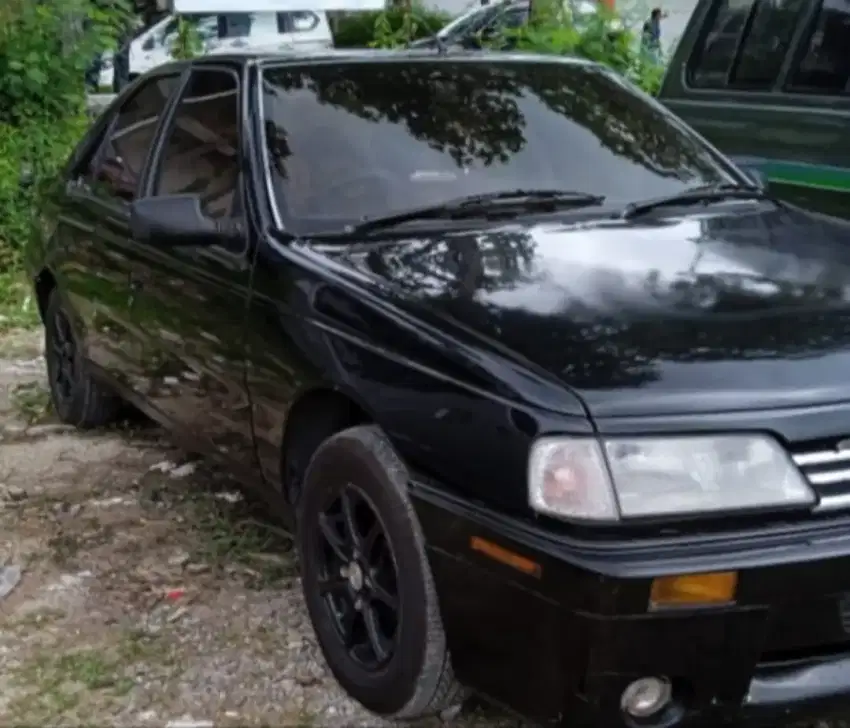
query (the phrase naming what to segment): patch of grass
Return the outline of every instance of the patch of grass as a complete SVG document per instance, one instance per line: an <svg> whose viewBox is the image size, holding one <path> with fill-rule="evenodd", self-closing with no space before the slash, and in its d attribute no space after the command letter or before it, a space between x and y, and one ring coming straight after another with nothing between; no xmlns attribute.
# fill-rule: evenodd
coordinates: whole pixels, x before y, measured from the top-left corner
<svg viewBox="0 0 850 728"><path fill-rule="evenodd" d="M191 529L192 542L189 547L191 562L207 564L213 572L235 572L244 576L248 587L258 589L275 588L285 584L297 574L297 565L291 537L287 532L268 520L268 512L262 503L245 498L226 478L219 480L200 469L196 474L183 480L159 482L155 488L147 488L144 497L155 502L163 501L182 513Z"/></svg>
<svg viewBox="0 0 850 728"><path fill-rule="evenodd" d="M117 670L118 666L99 650L83 649L58 655L42 654L25 664L14 676L14 684L21 692L8 708L11 715L22 718L53 721L77 707L86 692L99 691L116 688L124 689L124 676Z"/></svg>
<svg viewBox="0 0 850 728"><path fill-rule="evenodd" d="M34 327L39 323L39 317L31 286L26 281L23 275L17 272L0 272L0 334L15 329L26 329Z"/></svg>
<svg viewBox="0 0 850 728"><path fill-rule="evenodd" d="M126 665L136 665L142 663L150 664L152 666L168 667L174 664L174 655L169 641L162 634L154 634L138 629L133 629L125 633L117 649L117 655L120 662Z"/></svg>
<svg viewBox="0 0 850 728"><path fill-rule="evenodd" d="M7 359L34 359L39 357L42 353L44 333L42 326L30 329L17 329L0 332L0 358Z"/></svg>
<svg viewBox="0 0 850 728"><path fill-rule="evenodd" d="M41 654L21 666L12 677L17 697L8 705L8 715L22 721L56 723L57 719L86 702L98 701L117 702L136 685L130 676L131 668L143 663L169 664L170 652L168 644L163 638L133 630L122 634L116 643L98 648L85 648L59 653Z"/></svg>
<svg viewBox="0 0 850 728"><path fill-rule="evenodd" d="M194 558L210 564L214 568L224 570L235 568L248 578L249 586L260 589L277 587L298 573L291 538L286 532L264 519L257 504L241 500L234 503L217 499L214 494L205 493L193 500L193 521L198 539Z"/></svg>
<svg viewBox="0 0 850 728"><path fill-rule="evenodd" d="M52 414L52 406L49 393L42 382L27 382L15 386L11 393L11 403L17 414L29 425L42 423L50 419Z"/></svg>

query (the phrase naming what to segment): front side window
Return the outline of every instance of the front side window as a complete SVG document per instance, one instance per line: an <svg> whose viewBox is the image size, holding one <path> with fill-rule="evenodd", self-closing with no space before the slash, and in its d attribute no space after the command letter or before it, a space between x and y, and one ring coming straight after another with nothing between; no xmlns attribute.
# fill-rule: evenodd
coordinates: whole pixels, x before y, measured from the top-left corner
<svg viewBox="0 0 850 728"><path fill-rule="evenodd" d="M643 97L610 71L580 63L509 61L422 61L383 63L358 62L266 69L263 78L266 146L277 203L288 227L300 234L336 229L367 216L381 216L474 194L540 188L578 191L604 196L607 202L618 204L681 192L693 186L733 181L736 173L660 105Z"/></svg>
<svg viewBox="0 0 850 728"><path fill-rule="evenodd" d="M702 88L712 88L725 87L735 59L738 47L747 24L747 20L754 7L755 0L720 0L713 10L713 19L704 31L701 41L695 47L689 63L689 81L692 86Z"/></svg>
<svg viewBox="0 0 850 728"><path fill-rule="evenodd" d="M202 211L211 218L235 217L240 215L239 117L238 80L236 74L225 70L197 70L192 73L183 96L178 103L169 133L162 150L153 188L155 195L184 194L200 195Z"/></svg>
<svg viewBox="0 0 850 728"><path fill-rule="evenodd" d="M810 36L804 44L804 51L790 77L789 88L795 91L832 95L844 93L850 81L850 6L850 0L824 0Z"/></svg>
<svg viewBox="0 0 850 728"><path fill-rule="evenodd" d="M152 79L145 83L123 106L101 149L97 153L94 160L92 186L99 195L129 203L134 199L145 163L161 116L168 100L175 91L179 83L179 75L175 74Z"/></svg>

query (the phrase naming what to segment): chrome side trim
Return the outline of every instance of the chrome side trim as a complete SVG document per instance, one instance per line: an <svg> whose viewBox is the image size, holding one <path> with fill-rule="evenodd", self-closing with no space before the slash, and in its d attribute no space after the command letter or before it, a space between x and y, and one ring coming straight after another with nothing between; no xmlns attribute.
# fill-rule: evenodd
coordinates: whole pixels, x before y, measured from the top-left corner
<svg viewBox="0 0 850 728"><path fill-rule="evenodd" d="M791 456L793 460L799 467L804 467L831 464L841 462L850 462L850 450L845 451L830 450L826 451L819 451L795 454Z"/></svg>

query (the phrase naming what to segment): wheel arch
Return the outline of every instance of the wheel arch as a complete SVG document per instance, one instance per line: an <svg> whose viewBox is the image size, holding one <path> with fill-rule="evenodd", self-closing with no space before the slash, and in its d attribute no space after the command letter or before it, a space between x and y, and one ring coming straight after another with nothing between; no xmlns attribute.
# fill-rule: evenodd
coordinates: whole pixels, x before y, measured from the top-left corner
<svg viewBox="0 0 850 728"><path fill-rule="evenodd" d="M281 485L285 499L296 508L301 494L302 481L312 456L324 440L341 431L359 425L376 423L376 418L358 398L337 388L329 386L318 386L301 393L289 410L283 432L280 453Z"/></svg>
<svg viewBox="0 0 850 728"><path fill-rule="evenodd" d="M38 309L41 320L44 322L50 295L56 287L56 278L50 269L46 267L41 269L34 279L34 285Z"/></svg>

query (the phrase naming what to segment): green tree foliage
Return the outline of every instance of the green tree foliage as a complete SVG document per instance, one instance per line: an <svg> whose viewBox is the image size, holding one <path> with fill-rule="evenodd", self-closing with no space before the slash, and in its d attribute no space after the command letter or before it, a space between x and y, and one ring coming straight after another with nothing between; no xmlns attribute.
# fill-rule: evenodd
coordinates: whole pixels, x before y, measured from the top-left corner
<svg viewBox="0 0 850 728"><path fill-rule="evenodd" d="M479 45L497 50L509 47L519 50L544 54L577 56L598 62L616 70L645 91L654 95L658 91L663 75L663 68L642 53L639 42L634 33L626 28L612 32L612 25L622 19L601 5L595 15L574 18L568 4L557 0L532 0L532 16L527 26L507 31L497 36L479 37ZM445 19L415 6L409 9L397 7L382 13L357 14L343 24L336 36L338 46L394 48L402 47L419 38L433 35L445 23Z"/></svg>
<svg viewBox="0 0 850 728"><path fill-rule="evenodd" d="M196 24L181 16L178 20L177 34L170 51L172 57L179 60L187 60L195 57L199 55L203 52L203 43L197 28Z"/></svg>
<svg viewBox="0 0 850 728"><path fill-rule="evenodd" d="M384 12L360 12L343 14L335 21L334 38L335 46L339 48L374 47L393 47L403 45L413 40L432 36L451 20L451 16L439 11L422 8L415 5L410 8L394 7Z"/></svg>
<svg viewBox="0 0 850 728"><path fill-rule="evenodd" d="M64 163L86 126L84 77L86 69L97 53L113 46L120 27L127 19L128 7L118 0L108 4L96 4L90 0L64 0L60 3L35 0L4 0L0 5L0 276L8 276L17 267L19 250L36 228L35 215L48 181ZM21 186L21 168L29 169L32 184Z"/></svg>

